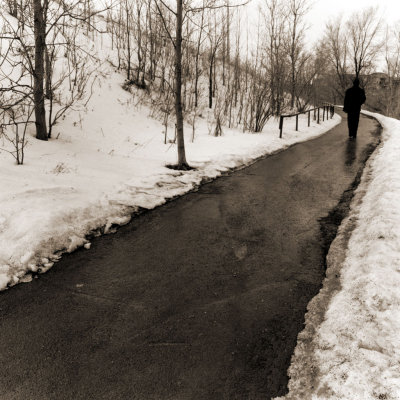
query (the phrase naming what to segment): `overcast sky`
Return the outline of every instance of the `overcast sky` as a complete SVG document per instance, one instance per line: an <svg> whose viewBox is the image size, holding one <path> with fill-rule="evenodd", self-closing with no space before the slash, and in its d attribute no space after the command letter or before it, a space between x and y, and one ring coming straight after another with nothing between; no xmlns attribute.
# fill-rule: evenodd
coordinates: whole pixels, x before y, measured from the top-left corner
<svg viewBox="0 0 400 400"><path fill-rule="evenodd" d="M400 21L400 0L318 0L314 0L313 5L308 15L308 20L310 25L310 35L314 37L323 33L325 24L328 20L342 14L346 17L357 11L373 6L374 7L379 6L378 10L378 14L382 19L390 24Z"/></svg>
<svg viewBox="0 0 400 400"><path fill-rule="evenodd" d="M379 6L378 10L378 14L382 19L390 24L400 21L400 0L315 0L311 0L312 6L307 16L307 21L309 25L308 35L311 41L318 40L318 37L324 33L326 22L341 15L345 18L355 12L372 6L374 7ZM258 5L264 3L266 0L252 0L248 6L250 12L251 18L256 18L258 7ZM251 25L255 26L252 22Z"/></svg>

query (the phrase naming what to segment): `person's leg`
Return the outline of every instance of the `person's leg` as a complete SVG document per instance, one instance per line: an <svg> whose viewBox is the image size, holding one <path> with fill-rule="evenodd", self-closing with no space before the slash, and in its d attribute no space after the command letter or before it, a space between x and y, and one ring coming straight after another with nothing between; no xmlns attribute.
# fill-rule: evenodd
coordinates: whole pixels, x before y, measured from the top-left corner
<svg viewBox="0 0 400 400"><path fill-rule="evenodd" d="M357 132L359 123L360 113L355 113L353 119L354 117L353 124L354 124L353 127L353 137L355 138L357 136Z"/></svg>
<svg viewBox="0 0 400 400"><path fill-rule="evenodd" d="M352 120L350 112L349 114L348 112L347 121L349 135L350 139L352 136Z"/></svg>
<svg viewBox="0 0 400 400"><path fill-rule="evenodd" d="M349 113L348 116L348 120L349 136L354 138L357 136L357 132L359 121L359 113L355 112L357 113Z"/></svg>

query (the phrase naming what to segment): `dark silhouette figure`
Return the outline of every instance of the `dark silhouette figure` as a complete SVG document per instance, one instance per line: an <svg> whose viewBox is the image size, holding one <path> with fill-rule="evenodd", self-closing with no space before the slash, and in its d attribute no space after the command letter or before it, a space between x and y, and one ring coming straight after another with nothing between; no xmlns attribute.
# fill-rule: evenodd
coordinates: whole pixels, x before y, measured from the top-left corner
<svg viewBox="0 0 400 400"><path fill-rule="evenodd" d="M356 138L359 121L361 106L365 102L366 98L365 93L363 89L359 87L360 82L358 78L355 78L353 82L353 86L346 91L345 95L343 111L348 114L348 123L349 135L350 139Z"/></svg>

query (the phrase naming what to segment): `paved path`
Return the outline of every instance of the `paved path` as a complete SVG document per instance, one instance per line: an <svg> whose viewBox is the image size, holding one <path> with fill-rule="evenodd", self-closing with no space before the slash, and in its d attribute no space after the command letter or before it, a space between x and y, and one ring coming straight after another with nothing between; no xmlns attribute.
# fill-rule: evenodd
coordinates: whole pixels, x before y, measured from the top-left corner
<svg viewBox="0 0 400 400"><path fill-rule="evenodd" d="M0 399L72 399L205 400L266 399L285 392L287 383L286 373L298 334L302 327L306 305L319 290L324 273L324 250L319 219L337 205L344 191L351 185L366 159L368 150L378 141L377 123L363 116L357 142L348 142L345 122L320 138L301 144L258 162L250 167L205 185L199 190L138 218L115 234L95 239L91 251L81 250L64 257L51 271L29 284L20 285L0 294Z"/></svg>

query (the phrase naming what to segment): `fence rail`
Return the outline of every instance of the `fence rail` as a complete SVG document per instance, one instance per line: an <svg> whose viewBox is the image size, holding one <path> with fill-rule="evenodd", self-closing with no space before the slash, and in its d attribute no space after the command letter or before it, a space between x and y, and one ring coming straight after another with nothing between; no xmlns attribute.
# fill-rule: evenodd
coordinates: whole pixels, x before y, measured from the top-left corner
<svg viewBox="0 0 400 400"><path fill-rule="evenodd" d="M323 110L322 115L322 121L324 121L326 114L326 119L333 118L335 112L334 105L329 103L326 103L322 105L302 112L291 114L284 114L280 116L279 126L280 134L279 138L282 138L283 131L283 127L284 119L294 117L296 118L296 131L298 131L298 120L299 115L304 114L308 114L308 127L310 127L311 117L311 112L314 112L313 118L319 125L321 121L320 110L321 109Z"/></svg>

